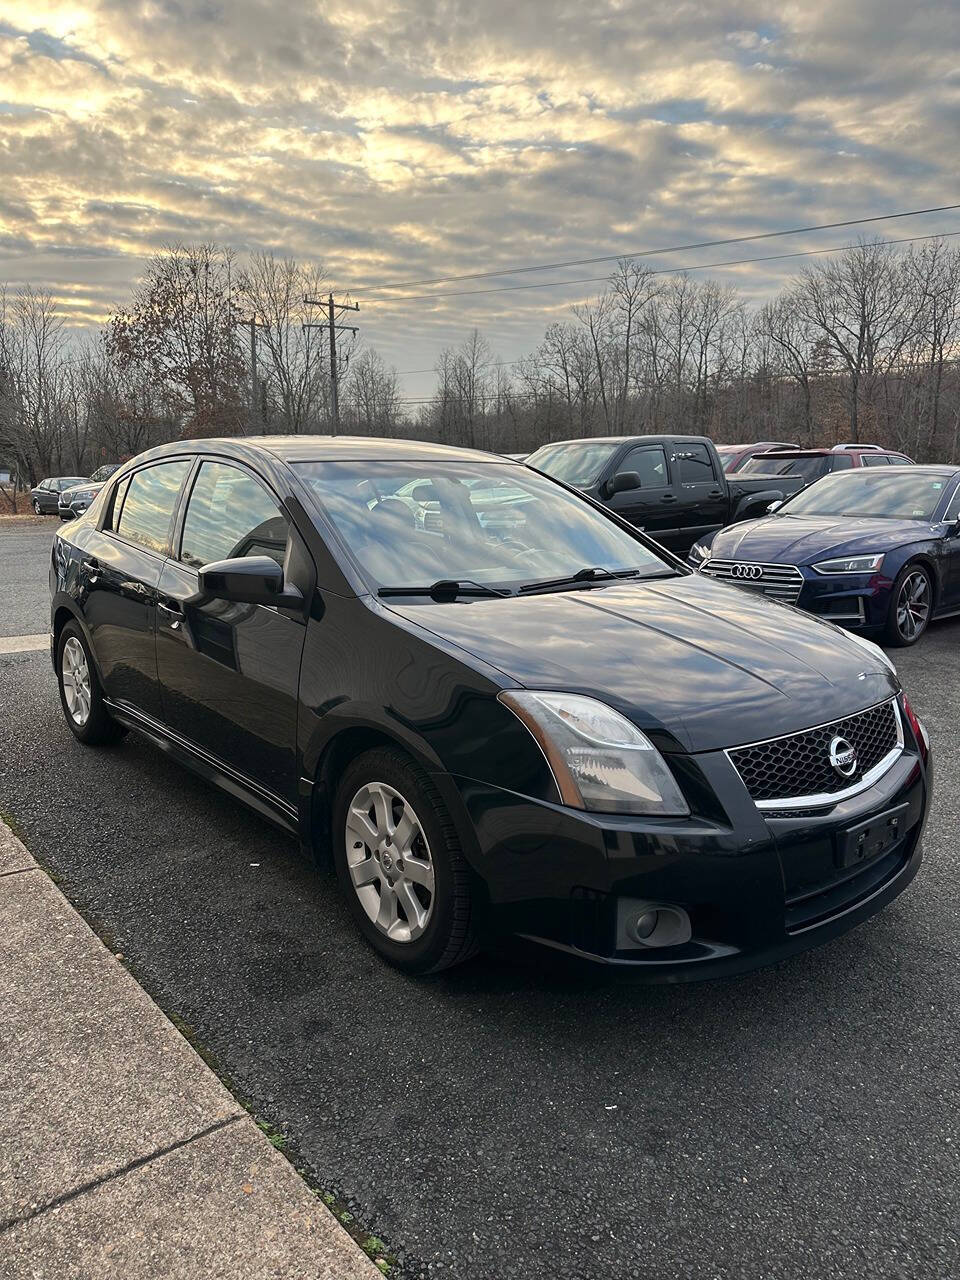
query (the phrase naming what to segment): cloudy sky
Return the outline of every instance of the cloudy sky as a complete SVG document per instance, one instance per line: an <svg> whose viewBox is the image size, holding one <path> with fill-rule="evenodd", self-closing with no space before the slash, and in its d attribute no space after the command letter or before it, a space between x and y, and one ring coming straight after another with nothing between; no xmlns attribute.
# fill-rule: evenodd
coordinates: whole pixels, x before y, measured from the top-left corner
<svg viewBox="0 0 960 1280"><path fill-rule="evenodd" d="M898 0L802 0L777 6L714 0L418 0L358 0L323 4L310 0L0 0L0 280L43 284L62 298L73 323L92 326L126 295L146 256L167 240L217 239L243 251L266 248L324 262L336 289L373 292L382 283L677 244L960 201L960 6ZM514 358L593 286L574 285L424 302L363 303L363 335L402 370L431 366L439 350L479 324L503 359ZM845 242L855 233L833 231L730 251L665 255L651 265L673 267ZM710 271L758 297L773 291L797 264L788 262ZM882 224L889 237L960 229L956 213ZM429 387L430 377L410 374L403 383L412 395ZM554 281L600 273L581 268L544 274Z"/></svg>

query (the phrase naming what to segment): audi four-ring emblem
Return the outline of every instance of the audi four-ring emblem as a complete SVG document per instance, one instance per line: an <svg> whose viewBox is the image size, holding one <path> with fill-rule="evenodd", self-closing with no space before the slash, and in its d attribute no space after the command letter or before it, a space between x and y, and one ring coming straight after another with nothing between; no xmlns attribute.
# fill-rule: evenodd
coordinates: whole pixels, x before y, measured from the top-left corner
<svg viewBox="0 0 960 1280"><path fill-rule="evenodd" d="M731 571L731 576L735 578L744 579L756 580L761 578L763 573L762 565L756 564L733 564Z"/></svg>

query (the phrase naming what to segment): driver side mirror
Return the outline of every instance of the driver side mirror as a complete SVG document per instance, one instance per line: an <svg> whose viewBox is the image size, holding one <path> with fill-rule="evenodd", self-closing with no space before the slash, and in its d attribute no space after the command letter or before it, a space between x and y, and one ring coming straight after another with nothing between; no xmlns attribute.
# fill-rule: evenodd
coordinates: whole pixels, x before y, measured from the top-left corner
<svg viewBox="0 0 960 1280"><path fill-rule="evenodd" d="M618 493L637 489L642 487L641 477L636 471L622 471L613 476L606 486L608 496L612 496Z"/></svg>
<svg viewBox="0 0 960 1280"><path fill-rule="evenodd" d="M229 559L209 564L199 570L200 594L208 598L219 599L233 602L290 608L301 608L304 602L302 593L294 586L285 587L282 567L269 556L253 556Z"/></svg>
<svg viewBox="0 0 960 1280"><path fill-rule="evenodd" d="M960 514L949 523L949 526L947 532L947 537L950 538L960 537Z"/></svg>

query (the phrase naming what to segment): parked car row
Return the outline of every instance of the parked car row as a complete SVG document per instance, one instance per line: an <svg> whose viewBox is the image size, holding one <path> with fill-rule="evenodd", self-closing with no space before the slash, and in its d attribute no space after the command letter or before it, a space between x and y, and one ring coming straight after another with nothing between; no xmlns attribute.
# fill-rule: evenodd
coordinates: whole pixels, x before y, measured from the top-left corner
<svg viewBox="0 0 960 1280"><path fill-rule="evenodd" d="M759 593L744 592L690 568L608 503L634 489L659 488L680 504L687 485L717 491L716 526L731 514L716 452L702 441L597 442L586 483L610 486L596 499L539 471L488 454L404 441L297 437L181 442L153 449L120 467L79 518L59 526L50 559L51 651L66 722L78 741L95 746L136 730L297 837L309 852L330 858L359 931L386 960L411 973L428 973L459 962L497 935L517 933L554 950L663 982L735 972L801 951L851 928L899 894L917 873L932 784L929 741L887 656L870 641ZM955 476L943 472L935 506L930 469L916 469L897 501L905 520L934 525L956 496ZM822 480L784 504L777 527L791 528L790 507L853 477ZM860 546L816 551L813 575L860 554ZM709 536L737 539L751 527L737 524ZM902 470L861 474L893 482Z"/></svg>
<svg viewBox="0 0 960 1280"><path fill-rule="evenodd" d="M52 477L43 479L29 492L31 507L37 515L58 513L61 520L73 519L86 510L105 481L116 471L119 463L101 465L90 477Z"/></svg>
<svg viewBox="0 0 960 1280"><path fill-rule="evenodd" d="M661 435L656 436L589 438L547 444L528 457L525 464L577 489L652 536L662 547L684 556L695 543L733 522L762 514L773 501L782 500L802 487L805 482L801 476L755 477L727 476L714 443L708 437Z"/></svg>

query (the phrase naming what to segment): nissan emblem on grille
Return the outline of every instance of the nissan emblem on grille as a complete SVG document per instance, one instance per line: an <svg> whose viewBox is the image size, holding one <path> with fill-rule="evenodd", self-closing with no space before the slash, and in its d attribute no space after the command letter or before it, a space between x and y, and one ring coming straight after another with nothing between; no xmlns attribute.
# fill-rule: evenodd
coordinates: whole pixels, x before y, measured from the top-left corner
<svg viewBox="0 0 960 1280"><path fill-rule="evenodd" d="M877 769L892 766L903 748L901 724L894 700L890 699L862 712L785 736L732 749L727 753L754 801L768 807L791 802L802 805L807 797L824 801L831 795L859 785Z"/></svg>
<svg viewBox="0 0 960 1280"><path fill-rule="evenodd" d="M758 564L738 564L732 566L731 575L735 578L757 580L763 576L763 572L762 567Z"/></svg>
<svg viewBox="0 0 960 1280"><path fill-rule="evenodd" d="M829 745L829 760L834 770L844 778L851 778L857 770L857 753L851 744L844 738L838 735L832 738Z"/></svg>

